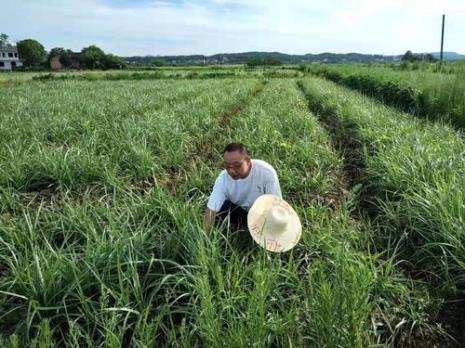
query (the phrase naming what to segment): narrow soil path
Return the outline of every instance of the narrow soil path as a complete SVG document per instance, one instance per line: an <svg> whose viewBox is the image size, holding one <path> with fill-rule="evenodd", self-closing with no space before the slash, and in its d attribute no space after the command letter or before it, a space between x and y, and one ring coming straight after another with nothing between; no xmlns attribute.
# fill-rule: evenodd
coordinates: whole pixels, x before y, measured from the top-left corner
<svg viewBox="0 0 465 348"><path fill-rule="evenodd" d="M335 149L339 154L343 160L343 172L340 179L337 184L331 198L335 208L344 202L351 189L360 183L363 175L363 171L365 167L364 158L364 142L359 132L356 124L340 118L328 111L323 109L319 103L314 101L310 95L306 91L301 81L297 81L298 88L302 93L307 101L309 110L314 114L329 134Z"/></svg>

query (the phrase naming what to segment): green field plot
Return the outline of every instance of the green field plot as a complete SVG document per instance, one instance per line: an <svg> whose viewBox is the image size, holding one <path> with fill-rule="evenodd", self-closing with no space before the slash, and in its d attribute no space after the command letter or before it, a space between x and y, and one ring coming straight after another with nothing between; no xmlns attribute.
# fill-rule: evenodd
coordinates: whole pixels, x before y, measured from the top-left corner
<svg viewBox="0 0 465 348"><path fill-rule="evenodd" d="M108 80L114 81L121 80L160 80L167 79L171 80L176 79L222 79L235 78L239 79L262 78L292 78L301 77L305 74L296 66L264 67L255 67L251 68L246 66L240 65L230 66L227 65L223 66L200 66L196 67L182 66L173 66L129 69L121 70L80 70L29 72L0 73L0 86L7 86L32 81L30 80L46 82L57 80L83 80L87 81Z"/></svg>
<svg viewBox="0 0 465 348"><path fill-rule="evenodd" d="M0 87L0 346L167 347L375 347L424 346L425 341L446 345L453 342L440 314L445 296L463 288L464 261L463 238L464 204L462 195L465 147L459 134L450 128L414 118L329 82L284 69L285 77L264 69L240 76L215 78L111 79L52 78L41 81L30 80ZM303 223L303 238L293 250L282 254L269 253L255 244L243 245L244 231L235 231L226 225L214 228L209 238L203 232L203 213L216 176L221 172L223 146L234 140L247 144L253 157L269 162L278 172L284 199L294 207ZM212 70L162 68L165 74L201 74Z"/></svg>

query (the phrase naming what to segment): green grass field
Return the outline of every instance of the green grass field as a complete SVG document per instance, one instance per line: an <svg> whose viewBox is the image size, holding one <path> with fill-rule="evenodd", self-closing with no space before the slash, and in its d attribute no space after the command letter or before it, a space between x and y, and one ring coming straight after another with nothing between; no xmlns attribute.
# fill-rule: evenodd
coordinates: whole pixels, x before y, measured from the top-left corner
<svg viewBox="0 0 465 348"><path fill-rule="evenodd" d="M441 65L437 64L417 63L412 71L412 64L405 64L389 66L381 65L335 65L331 66L325 65L310 66L309 70L316 74L324 77L375 98L389 105L414 114L419 117L449 123L460 129L465 129L465 73L463 61Z"/></svg>
<svg viewBox="0 0 465 348"><path fill-rule="evenodd" d="M210 75L214 69L160 69L165 76L146 76L153 72L127 72L69 73L33 81L32 74L1 74L0 100L0 346L5 347L164 347L409 347L458 346L465 322L463 297L465 266L464 140L461 133L445 124L403 113L356 92L293 69L252 70L230 67L219 72L235 75ZM302 240L290 253L272 254L257 246L243 249L240 235L226 226L215 229L209 239L202 232L203 212L214 181L221 169L223 147L232 140L247 143L254 158L264 159L277 169L284 198L295 208L303 224Z"/></svg>

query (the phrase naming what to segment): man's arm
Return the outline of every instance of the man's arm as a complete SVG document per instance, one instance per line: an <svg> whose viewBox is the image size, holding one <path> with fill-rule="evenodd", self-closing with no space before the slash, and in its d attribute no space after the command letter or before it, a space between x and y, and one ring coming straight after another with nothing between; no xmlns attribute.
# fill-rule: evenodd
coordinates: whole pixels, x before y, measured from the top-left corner
<svg viewBox="0 0 465 348"><path fill-rule="evenodd" d="M223 182L221 174L216 180L211 194L209 198L205 212L204 219L204 231L208 237L213 225L217 213L226 199L226 193L224 189Z"/></svg>
<svg viewBox="0 0 465 348"><path fill-rule="evenodd" d="M216 216L216 212L208 208L206 208L204 218L204 231L207 236L209 236L210 233Z"/></svg>

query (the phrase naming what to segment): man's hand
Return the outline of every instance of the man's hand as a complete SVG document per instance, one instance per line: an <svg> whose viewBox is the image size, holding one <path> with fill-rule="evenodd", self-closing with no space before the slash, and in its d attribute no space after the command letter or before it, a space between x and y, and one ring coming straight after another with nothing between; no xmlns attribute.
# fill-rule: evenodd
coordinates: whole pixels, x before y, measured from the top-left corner
<svg viewBox="0 0 465 348"><path fill-rule="evenodd" d="M215 212L208 208L206 208L204 218L204 231L207 236L210 234L214 220L216 216L216 212Z"/></svg>

